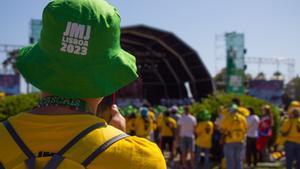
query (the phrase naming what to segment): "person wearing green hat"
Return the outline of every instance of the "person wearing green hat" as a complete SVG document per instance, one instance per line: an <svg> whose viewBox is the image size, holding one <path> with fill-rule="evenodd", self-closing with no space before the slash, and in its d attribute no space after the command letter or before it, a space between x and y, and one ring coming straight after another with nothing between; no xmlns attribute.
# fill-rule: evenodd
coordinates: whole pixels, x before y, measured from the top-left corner
<svg viewBox="0 0 300 169"><path fill-rule="evenodd" d="M145 139L129 136L123 132L125 128L125 119L119 112L117 106L113 105L110 110L112 118L107 122L95 116L97 108L103 97L110 95L138 78L135 57L123 50L120 44L120 15L115 8L103 0L53 0L45 8L43 12L43 26L40 41L33 45L21 49L15 65L26 80L42 91L42 97L37 107L29 111L10 118L0 125L0 168L61 168L89 168L93 169L108 168L112 169L127 168L135 169L139 168L156 169L165 169L166 165L163 155L156 145Z"/></svg>
<svg viewBox="0 0 300 169"><path fill-rule="evenodd" d="M195 130L196 135L197 135L195 143L196 144L195 157L195 164L196 168L200 168L201 156L200 154L203 152L204 154L204 167L205 169L209 169L210 168L210 164L209 160L210 156L210 150L212 146L212 137L214 129L213 124L210 120L211 119L211 115L209 111L207 110L203 110L196 115L198 123Z"/></svg>

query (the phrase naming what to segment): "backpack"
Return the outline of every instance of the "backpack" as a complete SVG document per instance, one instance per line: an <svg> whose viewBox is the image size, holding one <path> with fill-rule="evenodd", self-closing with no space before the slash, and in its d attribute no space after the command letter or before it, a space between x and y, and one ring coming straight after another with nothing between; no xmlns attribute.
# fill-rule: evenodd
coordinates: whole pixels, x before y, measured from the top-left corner
<svg viewBox="0 0 300 169"><path fill-rule="evenodd" d="M81 132L75 137L59 151L50 157L36 157L31 151L25 144L15 130L11 124L6 120L3 124L5 128L8 132L11 138L14 140L18 147L17 148L19 152L16 154L16 158L17 164L12 167L14 169L77 169L85 169L97 156L103 152L112 145L118 141L124 138L128 137L128 135L119 130L116 129L103 123L97 123L92 125ZM81 139L97 133L92 131L101 128L104 130L102 133L104 135L102 140L100 139L96 142L97 147L92 147L96 145L89 146L81 143ZM77 159L80 158L76 155L85 153L86 159ZM5 169L4 163L0 163L0 169ZM18 153L22 155L18 156Z"/></svg>
<svg viewBox="0 0 300 169"><path fill-rule="evenodd" d="M243 140L245 136L245 132L246 130L241 118L243 118L242 115L234 114L236 115L232 115L231 123L229 129L228 133L226 137L233 139L239 139Z"/></svg>

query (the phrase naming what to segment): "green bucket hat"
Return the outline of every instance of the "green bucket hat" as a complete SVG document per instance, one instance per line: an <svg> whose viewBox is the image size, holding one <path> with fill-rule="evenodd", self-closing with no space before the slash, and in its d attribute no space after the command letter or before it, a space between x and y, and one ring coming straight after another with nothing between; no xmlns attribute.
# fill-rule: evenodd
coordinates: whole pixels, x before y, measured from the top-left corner
<svg viewBox="0 0 300 169"><path fill-rule="evenodd" d="M203 121L207 121L211 119L211 113L207 110L203 110L198 113L197 114L196 118L198 119L196 120Z"/></svg>
<svg viewBox="0 0 300 169"><path fill-rule="evenodd" d="M120 16L115 8L103 0L53 0L45 8L43 12L43 26L40 40L37 44L21 49L16 64L18 69L26 80L41 90L52 94L69 98L95 98L109 95L138 78L135 57L123 50L120 44Z"/></svg>

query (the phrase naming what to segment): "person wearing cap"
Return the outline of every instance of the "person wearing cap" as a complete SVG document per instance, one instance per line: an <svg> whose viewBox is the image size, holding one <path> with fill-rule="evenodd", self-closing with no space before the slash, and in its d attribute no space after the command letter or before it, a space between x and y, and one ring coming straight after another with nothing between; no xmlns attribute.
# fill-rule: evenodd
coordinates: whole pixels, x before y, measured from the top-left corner
<svg viewBox="0 0 300 169"><path fill-rule="evenodd" d="M181 117L181 116L178 112L179 108L175 105L173 105L170 109L169 107L169 112L171 112L171 115L170 116L177 122Z"/></svg>
<svg viewBox="0 0 300 169"><path fill-rule="evenodd" d="M195 165L196 169L200 168L201 156L200 154L203 152L204 154L204 167L205 169L209 169L210 167L210 159L209 161L210 155L210 150L212 146L212 137L214 129L213 124L214 123L210 121L211 117L211 114L207 111L209 110L204 110L197 114L197 119L198 123L195 132L197 136L196 141L195 163Z"/></svg>
<svg viewBox="0 0 300 169"><path fill-rule="evenodd" d="M154 142L157 140L155 136L155 131L157 128L157 121L155 116L155 112L153 107L149 107L149 109L148 107L149 111L150 127L150 140Z"/></svg>
<svg viewBox="0 0 300 169"><path fill-rule="evenodd" d="M293 167L293 162L296 161L296 167L294 168L299 169L300 167L300 108L292 108L294 109L290 109L290 116L283 123L280 129L280 133L285 139L284 148L286 155L286 165L287 169L291 169L295 167Z"/></svg>
<svg viewBox="0 0 300 169"><path fill-rule="evenodd" d="M288 107L287 112L288 116L292 114L292 110L294 110L296 108L300 108L300 102L298 101L292 101Z"/></svg>
<svg viewBox="0 0 300 169"><path fill-rule="evenodd" d="M44 168L43 165L49 168L77 168L72 166L77 165L92 169L118 169L122 168L135 169L166 169L166 163L160 150L154 143L142 138L132 137L125 134L125 119L119 112L116 105L111 106L111 121L106 121L96 116L96 110L103 97L110 95L136 79L138 75L134 56L123 50L120 45L120 15L115 8L103 0L53 0L43 10L43 26L40 40L37 44L21 49L16 62L17 68L26 80L42 91L42 97L37 107L31 110L12 117L0 125L0 168L20 168L18 164L28 166L23 168ZM66 163L71 164L66 167ZM48 161L41 161L43 159Z"/></svg>
<svg viewBox="0 0 300 169"><path fill-rule="evenodd" d="M258 132L259 136L257 142L257 149L259 156L259 161L264 161L262 162L269 161L269 155L268 157L269 151L269 142L273 134L272 128L274 125L274 121L273 114L269 105L266 105L262 107L262 116L261 116L258 128Z"/></svg>
<svg viewBox="0 0 300 169"><path fill-rule="evenodd" d="M151 120L149 116L149 112L148 108L144 107L140 108L140 116L137 117L135 121L135 131L136 136L143 138L149 139L150 141L151 125Z"/></svg>
<svg viewBox="0 0 300 169"><path fill-rule="evenodd" d="M224 137L225 141L224 147L224 151L226 162L227 168L230 169L242 169L243 163L243 145L244 143L247 130L247 123L245 117L239 113L238 112L238 106L236 105L232 105L227 116L225 116L222 120L220 125L220 129Z"/></svg>
<svg viewBox="0 0 300 169"><path fill-rule="evenodd" d="M180 113L179 115L180 112L179 112L182 108L183 107L179 107L175 105L173 105L173 106L169 108L170 116L172 118L176 121L176 124L181 117ZM179 155L177 154L181 155L181 152L179 142L176 141L179 141L175 139L174 148L175 146L175 156Z"/></svg>

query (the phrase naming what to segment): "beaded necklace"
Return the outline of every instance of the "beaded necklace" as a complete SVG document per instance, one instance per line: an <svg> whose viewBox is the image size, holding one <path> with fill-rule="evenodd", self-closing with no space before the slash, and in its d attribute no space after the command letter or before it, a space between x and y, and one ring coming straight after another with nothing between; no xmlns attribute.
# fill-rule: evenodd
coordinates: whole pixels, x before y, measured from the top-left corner
<svg viewBox="0 0 300 169"><path fill-rule="evenodd" d="M86 102L82 100L78 99L74 99L66 98L58 96L48 96L43 98L39 101L39 102L37 107L40 108L40 107L57 106L61 106L66 107L72 110L83 112L87 112L87 113L91 112L89 110Z"/></svg>

